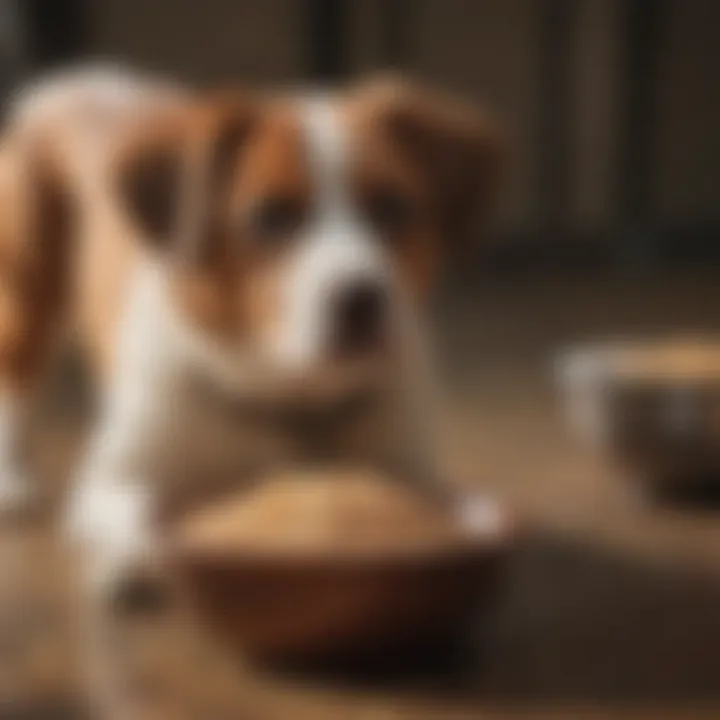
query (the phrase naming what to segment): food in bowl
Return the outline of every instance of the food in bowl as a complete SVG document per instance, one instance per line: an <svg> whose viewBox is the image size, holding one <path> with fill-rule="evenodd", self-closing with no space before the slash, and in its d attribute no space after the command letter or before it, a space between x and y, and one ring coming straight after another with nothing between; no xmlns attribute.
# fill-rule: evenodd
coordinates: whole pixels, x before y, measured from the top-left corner
<svg viewBox="0 0 720 720"><path fill-rule="evenodd" d="M621 378L643 382L689 382L707 380L720 380L720 345L698 341L661 341L633 347L619 348L609 353L607 358L609 370Z"/></svg>
<svg viewBox="0 0 720 720"><path fill-rule="evenodd" d="M184 544L205 552L227 552L280 553L292 555L328 552L346 554L435 548L464 541L468 533L448 507L426 491L420 491L408 483L391 479L374 470L322 469L288 471L267 479L187 518L177 528L178 536Z"/></svg>

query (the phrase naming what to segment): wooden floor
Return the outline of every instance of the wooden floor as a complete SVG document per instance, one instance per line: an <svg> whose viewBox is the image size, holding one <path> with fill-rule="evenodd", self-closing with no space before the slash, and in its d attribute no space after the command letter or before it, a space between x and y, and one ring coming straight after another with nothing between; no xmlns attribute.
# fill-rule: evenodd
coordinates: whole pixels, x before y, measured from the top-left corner
<svg viewBox="0 0 720 720"><path fill-rule="evenodd" d="M132 628L132 685L162 719L251 720L515 717L720 717L720 511L653 506L636 502L619 478L597 465L569 442L558 419L547 367L554 348L582 338L668 331L720 331L720 283L711 275L650 279L623 276L611 279L475 281L453 289L442 305L438 320L447 393L446 433L448 465L454 474L495 492L514 504L532 529L511 568L506 595L490 634L474 658L455 668L419 677L386 676L381 683L289 678L240 667L208 644L208 638L171 617ZM46 517L0 532L0 720L83 718L83 683L65 610L73 604L69 565L53 535L51 511ZM48 486L58 496L78 448L78 421L61 396L47 415L39 455Z"/></svg>

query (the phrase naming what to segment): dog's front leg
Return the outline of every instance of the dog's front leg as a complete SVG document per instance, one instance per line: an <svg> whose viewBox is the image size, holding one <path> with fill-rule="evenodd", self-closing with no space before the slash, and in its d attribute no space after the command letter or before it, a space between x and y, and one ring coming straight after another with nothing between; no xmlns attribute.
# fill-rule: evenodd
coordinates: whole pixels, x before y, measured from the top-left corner
<svg viewBox="0 0 720 720"><path fill-rule="evenodd" d="M390 455L392 466L398 469L403 476L411 478L413 482L434 492L441 493L446 487L442 464L439 440L436 428L437 417L428 414L428 407L422 399L416 396L405 400L398 409L394 426L388 433L391 439Z"/></svg>
<svg viewBox="0 0 720 720"><path fill-rule="evenodd" d="M69 529L78 551L78 590L81 613L78 637L89 701L96 709L99 717L122 720L137 717L136 706L142 707L146 700L143 689L145 666L143 651L145 622L149 619L151 628L172 618L175 608L173 586L167 569L156 511L172 491L169 479L177 479L177 466L188 468L187 455L178 456L184 448L190 448L189 455L194 457L192 441L183 429L195 426L180 421L189 415L181 413L180 388L159 383L152 376L136 374L128 379L107 398L105 412L90 445L70 506ZM168 712L157 717L179 717Z"/></svg>
<svg viewBox="0 0 720 720"><path fill-rule="evenodd" d="M155 530L155 504L158 490L154 476L156 469L150 461L152 434L144 417L132 413L110 413L92 442L71 500L68 529L81 558L81 577L86 591L96 598L111 602L121 598L132 588L159 582L161 566L160 547Z"/></svg>
<svg viewBox="0 0 720 720"><path fill-rule="evenodd" d="M423 330L414 319L406 323L405 353L390 402L391 410L384 415L389 421L386 432L389 441L391 462L415 482L434 491L442 492L447 485L443 468L440 430L441 424L439 394L434 365Z"/></svg>
<svg viewBox="0 0 720 720"><path fill-rule="evenodd" d="M130 426L120 418L111 416L102 426L92 441L71 499L67 529L76 560L79 616L77 629L87 698L98 717L121 720L130 717L122 654L123 634L128 608L137 608L137 596L160 587L158 548L152 524L154 497L145 470L139 460L137 444L139 440Z"/></svg>

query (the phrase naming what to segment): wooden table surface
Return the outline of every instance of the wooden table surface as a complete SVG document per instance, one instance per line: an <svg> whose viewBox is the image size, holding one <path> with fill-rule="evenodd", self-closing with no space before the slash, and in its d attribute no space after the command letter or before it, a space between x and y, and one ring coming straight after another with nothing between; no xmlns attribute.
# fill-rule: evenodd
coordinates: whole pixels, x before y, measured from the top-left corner
<svg viewBox="0 0 720 720"><path fill-rule="evenodd" d="M559 420L548 372L552 350L569 341L608 335L720 329L720 284L710 275L672 278L485 281L478 278L454 288L443 303L438 320L447 393L445 430L448 464L453 473L507 499L527 521L528 534L510 568L506 596L483 647L460 667L414 677L386 676L382 682L292 678L242 667L219 652L208 639L176 618L148 620L127 629L134 685L156 717L166 720L285 720L429 718L590 717L720 717L720 510L652 505L637 501L622 480L572 445ZM84 693L72 628L65 620L72 595L68 563L52 533L52 506L44 518L0 531L0 720L81 718ZM79 424L61 396L48 412L37 456L44 479L57 496L78 453Z"/></svg>

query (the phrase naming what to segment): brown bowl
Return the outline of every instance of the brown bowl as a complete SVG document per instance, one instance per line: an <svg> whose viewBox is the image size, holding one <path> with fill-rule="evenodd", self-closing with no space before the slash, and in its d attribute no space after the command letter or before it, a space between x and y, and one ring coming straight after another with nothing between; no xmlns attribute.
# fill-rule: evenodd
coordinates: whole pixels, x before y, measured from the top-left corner
<svg viewBox="0 0 720 720"><path fill-rule="evenodd" d="M470 625L497 595L504 565L515 533L509 514L494 502L492 528L474 529L457 516L467 528L467 538L463 542L435 550L389 552L378 555L346 557L333 553L289 557L201 551L176 545L173 552L177 574L198 617L246 656L268 661L320 660L335 656L362 655L428 645L448 639ZM466 509L480 500L475 496L464 498L458 507Z"/></svg>
<svg viewBox="0 0 720 720"><path fill-rule="evenodd" d="M577 349L563 356L559 368L567 415L572 428L586 445L598 451L642 487L655 491L676 491L710 481L720 488L720 342L712 339L667 339L650 342L612 343Z"/></svg>

